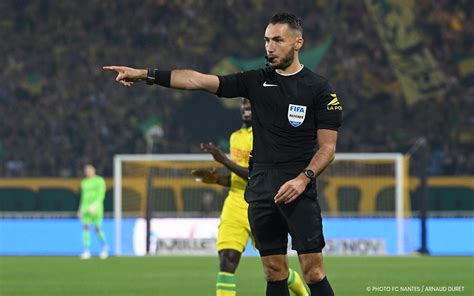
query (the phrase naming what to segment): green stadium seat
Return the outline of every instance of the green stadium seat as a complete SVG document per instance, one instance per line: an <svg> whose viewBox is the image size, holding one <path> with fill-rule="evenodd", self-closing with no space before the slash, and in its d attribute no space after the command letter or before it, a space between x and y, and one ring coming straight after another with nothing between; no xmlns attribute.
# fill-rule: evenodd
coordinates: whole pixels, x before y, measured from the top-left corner
<svg viewBox="0 0 474 296"><path fill-rule="evenodd" d="M106 194L104 202L104 211L107 212L113 212L114 206L113 208L114 200L114 194L113 189L110 189L106 191Z"/></svg>
<svg viewBox="0 0 474 296"><path fill-rule="evenodd" d="M0 211L33 211L37 210L37 201L36 194L32 191L28 189L22 188L0 188Z"/></svg>
<svg viewBox="0 0 474 296"><path fill-rule="evenodd" d="M342 187L337 190L337 194L339 209L340 212L355 212L359 211L359 206L361 197L361 193L359 189L356 187Z"/></svg>
<svg viewBox="0 0 474 296"><path fill-rule="evenodd" d="M125 212L140 212L141 208L141 197L140 193L133 189L132 189L125 187L122 190L122 210Z"/></svg>
<svg viewBox="0 0 474 296"><path fill-rule="evenodd" d="M434 187L428 188L428 211L474 211L474 190L464 187L456 187ZM413 211L420 211L421 188L416 188L418 189L411 193L411 205Z"/></svg>
<svg viewBox="0 0 474 296"><path fill-rule="evenodd" d="M392 188L387 188L383 190L377 195L376 200L376 211L378 211L385 212L383 211L391 212L395 212L395 191L394 187L390 187Z"/></svg>
<svg viewBox="0 0 474 296"><path fill-rule="evenodd" d="M38 193L39 203L37 208L41 211L77 211L79 204L79 198L76 193L75 193L69 189L63 188L41 188Z"/></svg>
<svg viewBox="0 0 474 296"><path fill-rule="evenodd" d="M175 212L177 211L176 202L173 190L170 188L154 188L152 195L153 205L152 210L155 212Z"/></svg>
<svg viewBox="0 0 474 296"><path fill-rule="evenodd" d="M453 211L474 211L474 190L468 188L462 187L453 187L455 188L450 188L450 193L451 191L454 196L454 198L450 201L453 203L451 203Z"/></svg>
<svg viewBox="0 0 474 296"><path fill-rule="evenodd" d="M221 212L224 201L224 196L216 191L209 189L183 188L183 199L184 211L191 212ZM204 204L204 199L207 194L211 194L213 198L212 199L208 208L206 210Z"/></svg>

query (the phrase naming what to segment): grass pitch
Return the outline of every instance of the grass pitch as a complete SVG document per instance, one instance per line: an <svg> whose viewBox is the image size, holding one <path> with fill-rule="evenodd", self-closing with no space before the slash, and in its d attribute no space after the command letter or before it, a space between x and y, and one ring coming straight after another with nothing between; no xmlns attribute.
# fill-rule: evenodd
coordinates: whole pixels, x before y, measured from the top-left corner
<svg viewBox="0 0 474 296"><path fill-rule="evenodd" d="M94 258L84 261L74 257L0 257L0 295L114 295L146 295L183 296L187 295L208 296L215 295L214 285L218 264L218 257L133 257L111 258L104 260ZM328 277L337 295L453 295L474 295L474 257L326 257L325 260ZM243 257L237 273L238 289L238 296L250 296L265 295L265 286L260 259L255 257ZM419 292L385 291L391 289L419 290L428 287L435 287L444 291ZM299 272L298 258L290 257L290 265ZM457 292L451 291L457 286L465 290Z"/></svg>

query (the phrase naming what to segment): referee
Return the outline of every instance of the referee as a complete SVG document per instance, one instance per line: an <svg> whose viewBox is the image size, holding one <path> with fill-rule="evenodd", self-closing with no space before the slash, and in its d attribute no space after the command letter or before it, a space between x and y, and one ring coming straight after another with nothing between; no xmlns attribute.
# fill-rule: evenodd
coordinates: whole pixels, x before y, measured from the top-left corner
<svg viewBox="0 0 474 296"><path fill-rule="evenodd" d="M297 251L303 275L312 295L335 295L324 272L322 253L325 243L322 228L321 210L317 198L315 178L334 160L338 128L341 123L342 108L334 91L326 79L316 74L299 62L298 54L303 44L301 21L294 15L287 13L278 13L271 18L265 32L265 46L268 67L224 76L209 75L190 70L174 70L170 71L111 66L103 68L118 72L116 80L126 86L130 86L137 81L144 80L148 83L179 89L208 91L222 97L246 97L251 99L253 135L253 164L245 194L245 198L249 205L248 213L251 229L261 257L267 282L266 296L289 295L287 284L288 272L287 252L288 232L292 238L292 248Z"/></svg>

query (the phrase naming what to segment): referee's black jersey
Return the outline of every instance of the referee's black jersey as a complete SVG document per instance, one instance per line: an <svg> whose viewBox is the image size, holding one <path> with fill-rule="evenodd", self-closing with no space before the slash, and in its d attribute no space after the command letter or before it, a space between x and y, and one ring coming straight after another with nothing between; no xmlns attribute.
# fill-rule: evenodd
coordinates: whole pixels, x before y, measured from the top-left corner
<svg viewBox="0 0 474 296"><path fill-rule="evenodd" d="M315 153L316 143L316 133L318 129L338 130L341 123L342 108L334 91L326 79L304 67L298 72L291 75L280 75L273 69L267 68L242 72L225 76L219 76L220 83L216 95L223 97L244 97L251 100L253 135L253 163L276 164L299 163L308 163Z"/></svg>

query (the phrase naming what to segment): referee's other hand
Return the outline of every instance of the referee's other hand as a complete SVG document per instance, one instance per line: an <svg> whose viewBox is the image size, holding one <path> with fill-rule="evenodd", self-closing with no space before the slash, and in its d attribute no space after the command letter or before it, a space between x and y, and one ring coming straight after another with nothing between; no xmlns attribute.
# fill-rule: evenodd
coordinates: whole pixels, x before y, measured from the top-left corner
<svg viewBox="0 0 474 296"><path fill-rule="evenodd" d="M278 204L283 203L287 204L292 202L295 200L303 193L310 181L304 174L297 175L297 177L286 182L281 186L274 198L274 202Z"/></svg>
<svg viewBox="0 0 474 296"><path fill-rule="evenodd" d="M101 68L104 70L108 70L117 72L118 74L115 80L125 86L129 86L133 85L134 82L146 79L147 74L147 70L145 69L137 69L129 67L121 66L105 66Z"/></svg>

